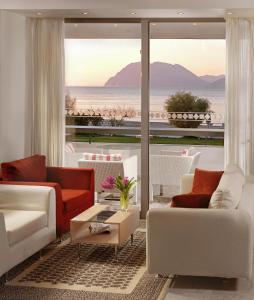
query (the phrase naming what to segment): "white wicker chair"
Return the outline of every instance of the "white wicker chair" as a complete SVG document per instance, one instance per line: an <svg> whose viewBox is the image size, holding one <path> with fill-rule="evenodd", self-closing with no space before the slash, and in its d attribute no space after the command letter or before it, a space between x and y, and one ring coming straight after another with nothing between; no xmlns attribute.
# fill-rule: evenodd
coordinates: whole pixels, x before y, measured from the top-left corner
<svg viewBox="0 0 254 300"><path fill-rule="evenodd" d="M179 192L181 179L184 174L193 173L197 165L200 156L200 151L191 156L162 155L150 155L150 194L151 196L150 201L153 201L154 191L153 192L154 185L169 186L171 190L172 194Z"/></svg>
<svg viewBox="0 0 254 300"><path fill-rule="evenodd" d="M78 162L80 168L91 168L95 170L95 192L100 192L103 190L101 186L101 184L105 179L108 176L117 176L119 175L137 179L137 157L138 156L134 155L130 157L119 161L109 161L91 160L87 160L83 158L79 159ZM137 188L135 188L135 198L137 201Z"/></svg>

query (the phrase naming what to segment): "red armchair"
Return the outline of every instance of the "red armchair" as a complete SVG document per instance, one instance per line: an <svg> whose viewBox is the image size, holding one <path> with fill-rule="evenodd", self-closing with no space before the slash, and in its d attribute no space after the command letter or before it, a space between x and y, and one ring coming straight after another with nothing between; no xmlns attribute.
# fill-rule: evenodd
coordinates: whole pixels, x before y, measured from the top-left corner
<svg viewBox="0 0 254 300"><path fill-rule="evenodd" d="M56 193L56 226L57 234L60 235L70 229L70 220L77 215L94 205L94 170L92 169L69 168L57 167L46 167L45 162L45 156L36 155L24 159L2 164L2 180L0 184L30 185L49 186L54 188Z"/></svg>

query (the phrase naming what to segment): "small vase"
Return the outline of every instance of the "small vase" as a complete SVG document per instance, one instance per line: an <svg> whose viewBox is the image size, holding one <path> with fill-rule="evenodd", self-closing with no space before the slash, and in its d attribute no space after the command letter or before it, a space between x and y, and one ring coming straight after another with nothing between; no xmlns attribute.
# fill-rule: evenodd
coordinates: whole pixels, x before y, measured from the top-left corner
<svg viewBox="0 0 254 300"><path fill-rule="evenodd" d="M124 193L121 193L120 196L120 206L121 210L126 212L128 211L129 199L129 195Z"/></svg>

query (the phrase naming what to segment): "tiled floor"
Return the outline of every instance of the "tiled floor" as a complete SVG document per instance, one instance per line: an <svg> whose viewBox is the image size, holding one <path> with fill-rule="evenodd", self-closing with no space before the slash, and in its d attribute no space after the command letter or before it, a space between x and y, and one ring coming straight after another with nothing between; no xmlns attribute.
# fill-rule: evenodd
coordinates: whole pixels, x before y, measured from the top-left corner
<svg viewBox="0 0 254 300"><path fill-rule="evenodd" d="M254 294L253 279L249 280L239 279L240 280L232 279L209 278L207 277L197 277L177 276L168 291L167 295L164 300L185 300L189 299L194 300L239 300L254 300Z"/></svg>

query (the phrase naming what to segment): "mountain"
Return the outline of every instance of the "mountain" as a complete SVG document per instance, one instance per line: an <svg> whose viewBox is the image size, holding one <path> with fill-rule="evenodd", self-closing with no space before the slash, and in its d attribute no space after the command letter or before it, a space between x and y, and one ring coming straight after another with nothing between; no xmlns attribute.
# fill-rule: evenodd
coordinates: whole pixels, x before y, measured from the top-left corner
<svg viewBox="0 0 254 300"><path fill-rule="evenodd" d="M210 89L221 90L225 89L225 77L221 78L211 83L209 86Z"/></svg>
<svg viewBox="0 0 254 300"><path fill-rule="evenodd" d="M177 64L172 64L160 62L155 62L150 65L150 82L151 88L178 88L183 90L186 89L200 89L209 88L210 83L196 75L181 65ZM104 86L107 87L140 87L141 83L141 77L140 79L141 69L141 62L136 62L129 64L112 77L108 79ZM215 82L218 78L214 78Z"/></svg>
<svg viewBox="0 0 254 300"><path fill-rule="evenodd" d="M189 70L178 64L173 65L171 64L159 62L155 62L150 65L150 80L152 88L174 88L189 89L187 88L200 89L204 88L208 84L201 79Z"/></svg>
<svg viewBox="0 0 254 300"><path fill-rule="evenodd" d="M130 63L114 76L108 79L104 86L107 87L140 87L141 83L141 77L140 79L141 69L141 64L140 62L136 62L134 63Z"/></svg>
<svg viewBox="0 0 254 300"><path fill-rule="evenodd" d="M225 75L221 74L222 75L206 75L200 76L201 79L209 83L212 83L222 78L225 78Z"/></svg>

